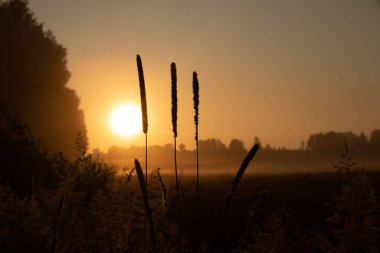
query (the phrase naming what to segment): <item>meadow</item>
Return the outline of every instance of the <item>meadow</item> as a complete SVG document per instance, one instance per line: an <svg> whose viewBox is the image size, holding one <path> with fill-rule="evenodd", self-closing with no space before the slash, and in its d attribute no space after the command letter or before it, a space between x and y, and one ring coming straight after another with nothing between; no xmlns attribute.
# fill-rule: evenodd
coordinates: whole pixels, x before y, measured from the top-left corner
<svg viewBox="0 0 380 253"><path fill-rule="evenodd" d="M232 174L206 176L202 179L201 204L199 211L191 207L189 212L197 215L181 224L185 230L190 228L189 235L195 245L203 243L208 246L209 252L229 252L233 249L243 250L248 248L255 252L279 252L329 252L317 238L328 231L332 225L328 220L334 216L336 200L341 196L344 185L342 174L338 173L311 173L307 174L275 175L265 175L261 176L247 175L240 183L230 209L226 212L222 209L225 199L225 195L228 191L233 178ZM194 179L187 177L183 180L186 194L186 200L190 203L194 203L195 199L192 189ZM372 172L367 175L375 187L376 197L380 191L380 172ZM264 239L269 240L263 246ZM282 238L277 238L280 234Z"/></svg>
<svg viewBox="0 0 380 253"><path fill-rule="evenodd" d="M89 153L85 136L79 134L76 141L76 152L73 159L66 158L64 154L43 149L33 137L29 128L15 115L6 111L1 111L0 159L1 163L0 208L0 252L212 252L377 252L379 248L379 206L380 172L366 172L352 160L346 144L346 151L333 167L320 167L314 157L318 152L310 150L261 149L258 142L248 151L238 140L228 150L219 140L211 139L204 141L198 141L198 82L196 72L193 73L196 151L177 150L175 63L172 68L172 119L174 147L153 147L152 157L148 156L148 124L144 81L141 59L138 55L137 60L141 90L143 130L146 140L145 148L138 149L140 160L135 159L132 167L130 157L119 154L119 167L114 167L103 160L100 152ZM349 137L354 144L357 135L334 133L316 136L317 141L332 135L340 138ZM305 173L302 163L318 167L314 172L327 171L331 173ZM164 159L164 170L159 169L159 158ZM200 146L202 162L199 167L198 150ZM377 146L368 141L367 147ZM268 169L271 163L276 165ZM182 165L183 157L187 158Z"/></svg>
<svg viewBox="0 0 380 253"><path fill-rule="evenodd" d="M219 52L224 58L229 51L236 56L237 62L220 61L222 65L213 71L203 64L213 57L203 46L214 34L202 29L201 34L208 35L207 39L193 38L197 33L181 31L190 36L170 41L167 45L187 45L184 50L167 51L156 45L162 34L144 40L166 58L179 53L180 73L189 77L188 85L192 90L193 114L178 115L177 70L175 61L170 64L171 98L171 122L172 138L166 141L172 143L162 147L149 143L151 135L148 117L161 118L165 110L149 110L158 105L147 100L147 93L159 98L153 100L163 104L162 93L153 92L165 88L150 75L152 86L146 90L143 65L140 55L136 55L137 72L141 103L141 122L127 114L116 120L116 127L128 117L127 124L137 126L145 136L145 147L123 147L111 146L107 152L95 151L90 152L85 120L92 110L99 118L107 107L103 100L114 99L109 92L115 80L98 80L97 72L101 72L106 76L117 77L116 64L122 69L121 77L126 75L131 83L129 66L122 52L144 31L162 31L139 25L147 18L122 14L134 21L137 31L130 30L134 25L124 24L119 31L110 18L106 21L113 26L107 36L99 34L104 24L94 22L104 14L87 19L95 24L94 29L78 22L75 26L93 30L103 37L112 36L111 30L118 31L116 36L122 42L122 49L111 48L91 50L91 45L114 45L88 37L76 38L81 34L68 26L66 30L75 35L75 41L83 41L86 50L73 50L73 56L80 52L79 58L89 56L93 61L106 63L95 52L106 55L112 51L117 52L119 61L110 58L112 71L106 68L92 69L90 63L83 60L83 66L90 71L79 86L91 88L80 98L69 82L70 74L67 63L67 51L29 8L28 1L20 0L0 0L0 81L2 88L0 95L0 253L28 252L33 253L89 253L108 252L112 253L221 252L326 252L330 253L351 252L379 252L380 212L380 174L379 170L380 130L375 128L368 137L364 133L340 132L314 133L296 149L291 150L262 145L259 138L252 136L255 143L246 149L242 140L234 138L227 146L216 138L199 139L199 133L212 133L213 129L203 128L203 119L211 119L210 114L224 116L213 119L220 125L244 125L249 133L257 131L265 114L280 121L269 122L266 131L290 120L294 124L291 132L297 132L300 125L314 118L314 114L308 114L300 122L288 117L289 110L281 111L283 100L293 100L295 93L291 91L290 79L276 87L267 84L277 83L288 70L283 68L292 62L296 75L310 76L293 60L299 58L288 47L284 52L292 58L286 63L274 54L274 65L261 65L269 60L257 58L256 52L267 52L267 48L257 48L236 52L229 47ZM339 100L334 95L330 107L320 106L322 94L307 88L306 98L315 93L316 100L306 101L324 111L318 112L325 120L326 110L333 110L337 104L349 105L346 100ZM177 137L184 132L189 132L192 127L195 150L187 150ZM318 57L309 55L312 73L319 64L339 76L342 70L329 68L328 62L314 62ZM97 135L108 138L98 120L87 126ZM195 59L200 59L201 83L206 86L200 86L197 72L186 68ZM223 112L200 110L199 106L216 104L219 111L228 104L230 110ZM177 129L177 120L186 117L193 120L187 128ZM194 50L207 53L186 63L181 51L189 58ZM365 115L350 108L342 107L354 121L363 122L351 115ZM133 86L125 85L115 97L124 97L123 92L133 94ZM81 110L80 99L91 100L91 110ZM147 66L163 61L153 53ZM277 80L261 80L259 72L274 76ZM323 78L315 81L315 87L330 86ZM354 73L362 91L365 83L355 69ZM223 86L233 88L237 92L233 97L226 89L222 100ZM151 51L134 43L129 50ZM212 83L208 76L214 74L223 82ZM359 100L354 105L371 103L366 93L363 101ZM210 53L218 48L215 43L222 44L223 40L212 42ZM305 44L305 49L321 53L313 45ZM277 52L279 43L274 36L273 50ZM246 71L240 72L228 67L234 65ZM118 36L124 33L132 36L125 40ZM248 51L256 54L252 56L242 57ZM337 121L343 121L342 115L336 114ZM248 74L259 79L242 78ZM73 10L81 10L80 6L72 5ZM355 163L350 154L359 160L359 165ZM344 145L346 152L338 159ZM254 57L260 64L251 65ZM156 17L157 10L149 5L156 14L147 16ZM227 26L223 25L221 32L225 34ZM159 72L160 67L146 73ZM342 80L342 86L334 87L350 87ZM236 73L238 79L229 79ZM301 34L296 30L288 34ZM214 19L208 12L205 17ZM348 120L343 127L351 126ZM103 96L92 97L97 92ZM302 41L309 36L301 35ZM310 83L305 78L301 83ZM291 114L298 115L292 108ZM267 93L268 97L258 97Z"/></svg>
<svg viewBox="0 0 380 253"><path fill-rule="evenodd" d="M255 157L252 162L253 168L249 168L241 177L227 211L225 205L240 166L230 170L236 173L209 173L201 170L199 178L199 199L197 202L196 174L181 173L181 162L176 184L174 169L167 173L149 167L148 180L137 180L136 166L118 170L102 161L97 154L89 153L85 142L79 135L77 142L77 154L74 160L69 160L59 153L44 152L33 139L28 129L19 119L9 115L4 118L0 146L1 175L0 198L0 252L374 252L378 252L380 172L365 172L346 153L336 164L332 173L287 174L283 175L260 174L255 171ZM148 227L146 216L149 212L153 226ZM145 182L148 189L142 191ZM177 198L177 184L180 190Z"/></svg>

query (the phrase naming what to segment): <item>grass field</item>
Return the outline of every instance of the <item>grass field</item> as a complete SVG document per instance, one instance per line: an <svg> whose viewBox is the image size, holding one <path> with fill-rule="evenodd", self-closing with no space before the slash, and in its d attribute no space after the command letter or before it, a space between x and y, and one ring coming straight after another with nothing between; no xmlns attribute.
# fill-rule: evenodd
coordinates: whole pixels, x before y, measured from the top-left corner
<svg viewBox="0 0 380 253"><path fill-rule="evenodd" d="M201 182L201 204L199 209L195 210L195 177L188 176L182 178L186 205L185 217L181 221L181 228L196 249L202 242L206 244L209 252L226 252L239 246L239 239L243 232L246 225L250 207L256 202L254 213L250 219L250 226L258 230L262 229L269 216L279 211L284 212L289 216L296 227L297 233L304 234L317 230L326 230L326 220L333 215L333 199L342 193L342 176L337 173L323 173L319 174L302 174L267 176L258 176L246 175L240 183L230 208L227 212L223 211L223 204L230 187L233 177L227 174L203 176ZM380 187L380 173L372 172L367 174L375 187L375 194L379 197ZM302 238L293 238L297 240Z"/></svg>

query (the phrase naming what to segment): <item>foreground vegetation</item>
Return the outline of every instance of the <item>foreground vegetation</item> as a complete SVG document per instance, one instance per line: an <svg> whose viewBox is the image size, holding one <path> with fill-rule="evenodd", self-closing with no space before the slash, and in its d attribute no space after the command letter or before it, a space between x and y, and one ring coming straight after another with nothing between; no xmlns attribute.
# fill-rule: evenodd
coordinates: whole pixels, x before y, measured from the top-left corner
<svg viewBox="0 0 380 253"><path fill-rule="evenodd" d="M377 252L379 248L379 203L377 198L380 188L380 175L376 173L367 174L351 161L346 153L336 166L337 174L323 174L243 177L227 212L222 208L233 179L231 175L217 175L203 176L200 191L199 208L196 207L196 177L182 177L179 182L181 197L180 210L176 207L176 184L173 175L162 176L159 169L151 171L148 180L148 194L155 234L155 242L158 252ZM146 224L146 208L134 168L124 168L123 173L116 175L115 171L93 154L86 153L86 142L79 137L77 143L77 157L71 162L59 154L53 154L41 150L24 125L14 117L3 114L0 135L1 184L0 189L0 252L152 252L152 244Z"/></svg>
<svg viewBox="0 0 380 253"><path fill-rule="evenodd" d="M144 81L141 59L137 56L143 116L143 131L146 137L145 154L145 176L138 160L117 172L96 154L88 153L85 134L77 136L76 153L61 154L45 148L49 142L41 144L35 141L29 128L16 116L0 108L0 252L379 252L379 203L377 199L380 177L378 173L367 174L353 163L347 152L343 155L340 163L335 166L339 174L324 174L260 177L242 177L250 161L259 149L259 145L254 145L234 177L220 174L203 177L199 182L198 149L198 119L199 89L196 72L194 82L194 98L197 169L196 177L163 175L151 164L148 178L147 141L148 124ZM63 87L68 78L64 49L56 43L51 34L43 32L42 25L36 22L25 1L11 0L0 4L0 15L5 25L0 27L14 35L10 45L30 41L28 35L36 33L51 46L40 46L58 52L60 65L64 78L58 82L72 102L74 119L58 121L59 128L63 127L71 133L77 129L83 129L83 116L77 108L78 101L74 93ZM317 152L331 152L325 148L330 139L349 140L359 151L376 153L379 146L380 134L378 130L373 132L369 143L365 136L343 135L334 133L314 135L307 144L308 148ZM8 64L17 58L19 62L35 62L34 58L27 61L25 57L33 50L27 46L25 50L13 55L17 50L10 50L3 63L8 67L7 73L18 73L6 78L5 82L13 86L11 79L31 87L38 82L31 77L55 73L51 70L34 70L29 66L25 66L26 73L17 71L20 64ZM71 143L69 138L62 138L62 130L53 130L51 125L39 119L62 117L62 113L54 113L54 117L47 115L38 118L36 113L18 112L23 116L27 115L33 119L44 134L48 133L55 137L60 133L60 138ZM234 140L228 149L241 162L247 152L241 142ZM220 149L206 150L199 141L200 150L207 152L209 160L214 155L226 154L226 149L215 140L210 140ZM173 122L174 138L177 137L176 92L173 100ZM27 39L20 41L19 32L15 32L14 20L19 20L19 24ZM289 152L267 148L263 155L273 153L288 156ZM21 102L10 97L12 91L4 93L2 101ZM26 88L16 89L17 93L31 95ZM37 102L33 101L30 106L20 108L34 108ZM68 126L62 123L76 123L80 126ZM44 86L36 87L42 91L49 90ZM50 102L43 105L44 110L50 106ZM8 109L17 107L8 105Z"/></svg>

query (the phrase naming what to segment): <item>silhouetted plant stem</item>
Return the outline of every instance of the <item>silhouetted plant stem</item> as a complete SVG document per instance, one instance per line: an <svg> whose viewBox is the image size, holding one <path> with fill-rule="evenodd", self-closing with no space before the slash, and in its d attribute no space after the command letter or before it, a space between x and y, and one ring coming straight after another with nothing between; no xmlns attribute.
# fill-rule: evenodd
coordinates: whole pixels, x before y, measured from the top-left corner
<svg viewBox="0 0 380 253"><path fill-rule="evenodd" d="M239 183L241 178L244 173L250 162L253 158L259 149L259 145L257 144L255 144L251 149L245 158L240 168L237 172L233 182L232 185L231 189L227 196L224 207L224 210L227 211L233 195Z"/></svg>
<svg viewBox="0 0 380 253"><path fill-rule="evenodd" d="M196 151L196 162L197 166L196 171L196 202L197 208L199 205L199 161L198 142L198 134L199 114L199 84L197 74L196 72L193 72L193 94L194 108L195 116L194 114L195 131Z"/></svg>
<svg viewBox="0 0 380 253"><path fill-rule="evenodd" d="M197 187L196 192L197 190L197 197L196 199L197 203L197 207L199 207L199 155L198 142L198 138L196 141L196 155L197 171Z"/></svg>
<svg viewBox="0 0 380 253"><path fill-rule="evenodd" d="M147 146L148 140L147 141L148 137L146 132L145 137L145 179L147 183L148 181L148 167L147 152L148 154L147 150Z"/></svg>
<svg viewBox="0 0 380 253"><path fill-rule="evenodd" d="M142 62L140 55L137 55L136 59L137 63L139 81L141 104L142 120L143 132L145 135L145 173L146 183L147 181L148 174L147 163L147 138L148 128L147 107L147 103L146 96L145 83Z"/></svg>
<svg viewBox="0 0 380 253"><path fill-rule="evenodd" d="M167 192L166 188L160 173L160 168L157 169L157 174L161 188L162 194L162 198L163 206L165 209L166 213L170 212L169 211L168 205Z"/></svg>
<svg viewBox="0 0 380 253"><path fill-rule="evenodd" d="M143 70L142 61L140 55L137 55L136 57L138 72L139 82L140 92L141 104L142 120L142 124L143 132L145 135L145 181L147 184L148 180L148 164L147 155L148 151L147 146L147 136L148 128L147 109L146 92L145 87L145 83ZM146 222L145 220L144 227L144 244L143 252L145 252L145 248L146 244L145 239L146 226Z"/></svg>
<svg viewBox="0 0 380 253"><path fill-rule="evenodd" d="M61 215L64 202L64 196L61 196L61 197L58 204L57 208L57 212L53 221L53 231L52 242L51 253L53 253L55 252L56 244L56 240L57 236L58 228L59 219Z"/></svg>
<svg viewBox="0 0 380 253"><path fill-rule="evenodd" d="M164 239L166 239L172 246L176 251L181 253L184 252L189 252L185 250L187 249L182 249L182 247L177 245L178 242L176 242L172 235L170 235L166 232L157 224L155 224L156 227L158 231L159 232L163 235Z"/></svg>
<svg viewBox="0 0 380 253"><path fill-rule="evenodd" d="M176 145L176 139L178 134L177 131L177 81L176 64L173 62L171 65L171 83L172 113L172 125L174 141L174 157L175 177L176 188L177 204L177 211L179 212L180 207L179 194L178 178L177 167Z"/></svg>
<svg viewBox="0 0 380 253"><path fill-rule="evenodd" d="M180 202L179 193L178 176L177 169L176 148L176 138L174 138L174 155L175 171L175 179L176 189L177 205L177 210L179 213L180 207Z"/></svg>
<svg viewBox="0 0 380 253"><path fill-rule="evenodd" d="M183 206L185 210L186 208L186 201L185 194L184 190L182 186L181 180L178 180L178 184L180 189L182 200Z"/></svg>
<svg viewBox="0 0 380 253"><path fill-rule="evenodd" d="M140 187L142 193L144 206L149 226L149 231L153 249L153 252L157 252L155 235L153 219L152 212L149 204L148 197L148 193L146 183L144 179L144 175L141 167L139 161L135 158L135 163L136 171L138 178L138 180Z"/></svg>

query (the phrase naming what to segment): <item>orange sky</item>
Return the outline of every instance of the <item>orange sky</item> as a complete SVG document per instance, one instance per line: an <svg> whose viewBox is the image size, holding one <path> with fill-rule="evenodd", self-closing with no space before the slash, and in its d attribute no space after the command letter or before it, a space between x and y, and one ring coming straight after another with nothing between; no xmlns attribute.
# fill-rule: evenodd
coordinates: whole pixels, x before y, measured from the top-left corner
<svg viewBox="0 0 380 253"><path fill-rule="evenodd" d="M312 133L329 130L363 132L368 135L372 129L380 128L380 9L377 0L332 0L310 1L285 0L281 1L267 0L224 0L102 1L98 0L86 1L69 0L61 1L29 0L30 6L39 21L45 23L45 28L52 30L58 41L68 49L68 67L72 74L69 86L77 91L85 114L91 148L98 147L105 151L111 145L129 146L145 144L142 133L133 138L122 138L113 134L108 122L112 108L120 103L127 102L140 105L139 89L135 59L137 53L142 56L146 82L149 123L149 144L161 144L172 142L170 87L170 62L176 61L178 74L178 143L184 143L189 149L194 147L194 136L192 94L192 71L198 71L200 86L200 139L215 137L228 144L232 137L244 140L248 147L256 135L266 144L295 148Z"/></svg>

